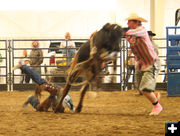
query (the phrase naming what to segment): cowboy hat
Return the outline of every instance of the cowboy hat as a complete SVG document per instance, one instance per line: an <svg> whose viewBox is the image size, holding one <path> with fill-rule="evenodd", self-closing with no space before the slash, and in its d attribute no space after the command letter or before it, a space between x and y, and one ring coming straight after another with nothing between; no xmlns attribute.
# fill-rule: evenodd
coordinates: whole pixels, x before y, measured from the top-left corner
<svg viewBox="0 0 180 136"><path fill-rule="evenodd" d="M156 36L156 34L151 31L148 31L148 35L151 36Z"/></svg>
<svg viewBox="0 0 180 136"><path fill-rule="evenodd" d="M131 13L129 17L125 19L128 20L137 20L143 22L149 22L147 20L139 16L135 13Z"/></svg>

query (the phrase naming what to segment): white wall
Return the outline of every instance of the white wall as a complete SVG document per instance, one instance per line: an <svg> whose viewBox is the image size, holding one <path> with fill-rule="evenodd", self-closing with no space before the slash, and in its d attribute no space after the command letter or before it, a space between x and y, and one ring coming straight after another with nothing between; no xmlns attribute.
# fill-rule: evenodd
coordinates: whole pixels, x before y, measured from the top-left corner
<svg viewBox="0 0 180 136"><path fill-rule="evenodd" d="M18 7L19 3L15 2L13 3L17 5L6 2L3 6L3 2L1 5L0 16L0 38L13 38L11 37L20 38L30 38L34 37L53 38L63 38L66 31L70 31L72 33L72 37L77 38L87 38L91 33L97 29L101 28L104 24L108 22L121 24L123 26L127 26L127 21L124 20L131 12L135 12L148 20L149 22L142 24L148 29L150 29L150 4L150 0L134 0L136 1L128 0L109 0L105 1L101 0L97 1L93 0L90 1L76 0L76 2L68 0L64 1L64 0L59 1L56 3L57 0L53 0L49 3L45 2L42 5L42 1L36 4L32 3L28 6L29 3L24 2L21 0L16 0L24 4ZM175 14L176 9L180 8L180 4L179 0L165 0L165 17L164 26L174 26ZM16 10L1 10L10 7ZM32 10L38 8L43 8L43 10ZM24 10L26 8L29 10ZM51 10L54 8L56 10ZM20 8L20 10L16 9ZM48 6L50 9L49 11ZM47 10L44 9L47 8Z"/></svg>
<svg viewBox="0 0 180 136"><path fill-rule="evenodd" d="M175 11L180 8L180 0L166 0L165 9L165 26L174 26L175 24ZM179 24L178 26L180 26L180 21Z"/></svg>
<svg viewBox="0 0 180 136"><path fill-rule="evenodd" d="M25 38L64 38L65 32L69 31L73 38L87 38L96 30L101 28L104 24L108 22L121 24L123 27L127 26L127 21L124 20L131 12L135 12L149 21L148 23L143 23L147 30L150 30L150 0L106 0L108 1L100 0L93 0L89 1L79 0L74 1L66 0L53 0L48 3L46 2L38 2L37 0L35 5L33 0L31 4L20 0L21 4L16 2L11 3L6 0L6 4L1 3L0 8L0 39ZM176 9L180 8L180 4L179 0L165 0L165 17L164 26L174 26L175 14ZM31 42L20 42L15 46L22 47L31 47ZM40 47L49 47L49 42L41 42ZM19 51L18 54L20 56L23 54ZM8 9L6 11L6 5ZM58 1L58 3L55 2ZM165 32L164 35L165 38ZM165 43L162 44L165 45Z"/></svg>
<svg viewBox="0 0 180 136"><path fill-rule="evenodd" d="M108 22L113 23L118 23L126 27L127 22L125 19L131 12L135 12L139 14L148 20L149 20L149 2L146 0L138 0L134 1L130 0L113 0L101 1L103 0L96 1L92 0L92 1L83 2L82 0L78 0L75 3L71 1L70 6L63 4L63 0L59 2L59 11L56 6L55 8L58 10L13 10L0 11L0 38L28 38L41 37L45 38L50 37L55 38L53 37L59 38L59 37L63 38L65 32L69 31L72 33L72 37L77 38L87 38L94 31L101 28L104 24ZM65 7L71 7L69 10L61 10ZM149 30L149 23L144 24ZM33 7L38 5L32 5L32 9ZM71 4L77 4L73 6ZM25 5L20 7L27 6ZM76 7L75 9L72 7ZM62 6L61 3L62 2Z"/></svg>
<svg viewBox="0 0 180 136"><path fill-rule="evenodd" d="M150 20L150 1L146 0L117 0L117 8L116 17L117 19L115 20L123 26L127 26L127 21L124 19L128 17L130 13L134 12L146 19L149 20ZM150 27L150 21L148 23L144 23L142 24L146 27L147 31Z"/></svg>
<svg viewBox="0 0 180 136"><path fill-rule="evenodd" d="M1 19L0 28L1 32L0 33L0 37L2 38L6 37L17 38L64 38L64 34L68 31L72 34L72 38L80 38L89 37L91 33L97 29L99 29L103 25L108 22L114 22L115 20L115 13L112 11L59 11L0 11L0 21Z"/></svg>

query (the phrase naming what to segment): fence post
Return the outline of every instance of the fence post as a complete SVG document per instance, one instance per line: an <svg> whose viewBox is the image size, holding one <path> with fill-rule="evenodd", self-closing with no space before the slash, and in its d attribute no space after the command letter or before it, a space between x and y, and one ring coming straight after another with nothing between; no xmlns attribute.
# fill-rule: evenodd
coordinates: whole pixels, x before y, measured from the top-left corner
<svg viewBox="0 0 180 136"><path fill-rule="evenodd" d="M11 40L8 40L8 46L9 60L9 65L8 69L9 71L7 77L8 75L7 79L8 77L8 91L13 91L12 81L12 77L11 66L11 57L12 49L11 44Z"/></svg>
<svg viewBox="0 0 180 136"><path fill-rule="evenodd" d="M7 87L6 85L7 89L8 92L8 41L6 39L5 43L6 53L5 51L6 57L5 55L6 59L6 83Z"/></svg>

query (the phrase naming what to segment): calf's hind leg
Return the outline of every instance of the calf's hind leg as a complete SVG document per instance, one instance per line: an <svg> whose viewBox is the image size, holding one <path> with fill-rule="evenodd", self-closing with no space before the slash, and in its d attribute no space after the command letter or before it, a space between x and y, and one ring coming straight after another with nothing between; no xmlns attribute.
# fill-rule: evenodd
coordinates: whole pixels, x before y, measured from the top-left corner
<svg viewBox="0 0 180 136"><path fill-rule="evenodd" d="M38 110L36 111L48 111L49 107L50 107L53 100L54 98L55 100L55 96L50 96L40 104L38 105L36 109Z"/></svg>
<svg viewBox="0 0 180 136"><path fill-rule="evenodd" d="M81 93L80 100L75 111L76 112L78 113L81 112L82 106L83 101L85 94L89 87L89 83L88 83L84 85L83 85L81 89Z"/></svg>
<svg viewBox="0 0 180 136"><path fill-rule="evenodd" d="M71 86L68 81L65 86L60 100L57 104L54 110L55 113L59 112L63 113L61 112L64 112L64 107L63 109L62 103L65 97L68 93Z"/></svg>
<svg viewBox="0 0 180 136"><path fill-rule="evenodd" d="M81 72L81 71L78 70L73 73L74 74L69 75L65 86L63 90L63 92L60 100L57 104L54 110L55 113L60 112L64 112L64 107L63 109L62 103L65 97L68 93L70 89L71 85L71 83L73 83L77 78Z"/></svg>
<svg viewBox="0 0 180 136"><path fill-rule="evenodd" d="M77 113L81 112L83 100L87 90L89 89L89 84L94 78L96 78L96 77L93 67L92 67L86 72L86 76L89 82L88 84L87 82L86 84L82 86L81 91L80 101L79 102L75 111Z"/></svg>

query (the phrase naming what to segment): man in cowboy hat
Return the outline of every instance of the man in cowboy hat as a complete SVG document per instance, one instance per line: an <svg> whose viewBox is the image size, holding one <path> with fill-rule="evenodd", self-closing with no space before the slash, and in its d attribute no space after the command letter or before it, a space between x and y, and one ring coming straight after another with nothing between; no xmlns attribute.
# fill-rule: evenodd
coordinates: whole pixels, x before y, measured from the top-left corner
<svg viewBox="0 0 180 136"><path fill-rule="evenodd" d="M140 90L145 97L153 104L153 109L150 115L159 115L162 110L162 107L158 101L159 97L159 93L155 93L156 80L159 70L160 61L158 56L156 52L155 51L146 29L142 26L141 22L147 22L147 20L141 17L135 13L133 13L126 19L128 22L128 27L130 28L125 34L126 39L127 39L130 44L130 47L132 51L135 56L136 62L135 80L135 84L136 88Z"/></svg>

